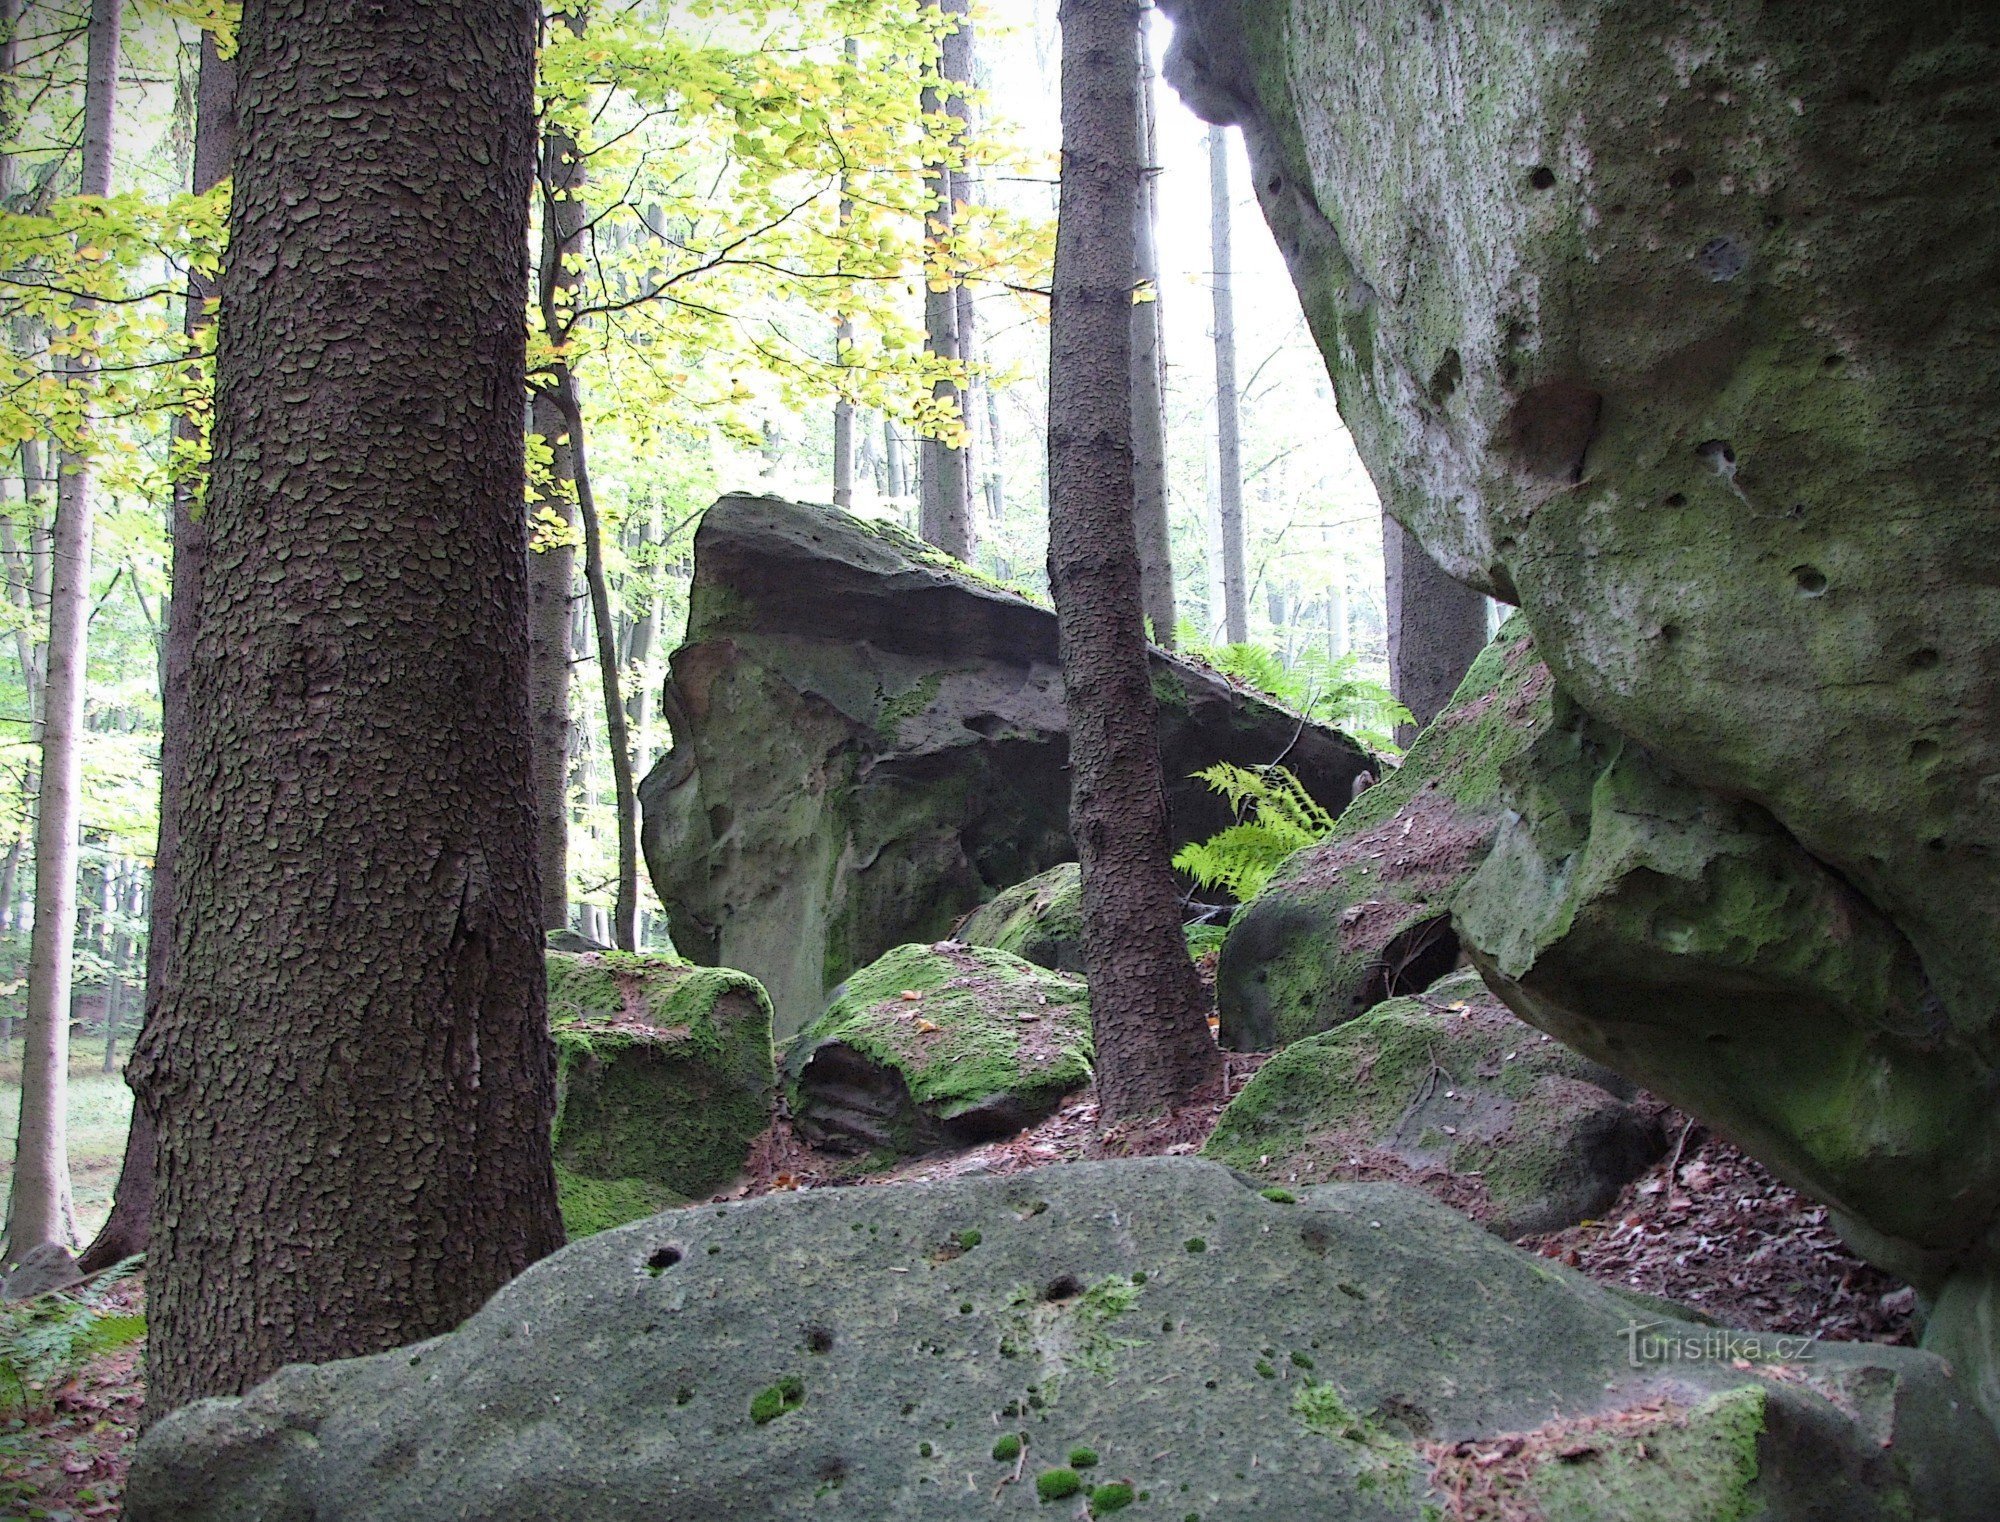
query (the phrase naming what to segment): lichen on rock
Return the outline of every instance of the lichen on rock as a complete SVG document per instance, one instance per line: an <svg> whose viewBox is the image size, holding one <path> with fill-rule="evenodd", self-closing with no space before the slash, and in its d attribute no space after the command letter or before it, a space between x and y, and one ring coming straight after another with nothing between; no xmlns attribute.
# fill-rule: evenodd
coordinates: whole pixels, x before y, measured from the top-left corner
<svg viewBox="0 0 2000 1522"><path fill-rule="evenodd" d="M825 1013L787 1046L784 1070L792 1121L809 1141L842 1150L906 1155L1006 1136L1054 1112L1064 1096L1090 1083L1092 1050L1087 991L1081 980L1035 966L1002 950L948 942L897 947L842 984Z"/></svg>
<svg viewBox="0 0 2000 1522"><path fill-rule="evenodd" d="M673 956L611 952L548 953L550 1018L558 1062L558 1110L554 1133L559 1191L570 1236L587 1234L713 1191L741 1171L752 1140L770 1124L775 1086L768 999L754 979L729 969L697 968Z"/></svg>

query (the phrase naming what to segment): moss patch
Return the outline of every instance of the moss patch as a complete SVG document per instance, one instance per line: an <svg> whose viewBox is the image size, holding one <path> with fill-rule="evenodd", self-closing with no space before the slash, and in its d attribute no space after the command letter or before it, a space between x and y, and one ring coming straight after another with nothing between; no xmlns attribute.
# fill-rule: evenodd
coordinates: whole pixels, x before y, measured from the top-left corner
<svg viewBox="0 0 2000 1522"><path fill-rule="evenodd" d="M581 1176L560 1164L555 1167L559 1202L567 1239L572 1241L688 1203L686 1197L645 1179L598 1179Z"/></svg>

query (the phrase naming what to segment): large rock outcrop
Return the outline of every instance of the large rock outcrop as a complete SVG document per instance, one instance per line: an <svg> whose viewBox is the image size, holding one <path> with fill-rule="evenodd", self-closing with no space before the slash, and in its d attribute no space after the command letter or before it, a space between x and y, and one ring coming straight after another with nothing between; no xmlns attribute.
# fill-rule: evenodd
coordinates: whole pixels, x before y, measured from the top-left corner
<svg viewBox="0 0 2000 1522"><path fill-rule="evenodd" d="M1512 1249L1444 1207L1394 1186L1335 1185L1274 1203L1209 1162L1154 1158L919 1185L817 1191L679 1212L595 1236L528 1270L454 1334L371 1358L285 1370L241 1399L203 1401L159 1420L138 1445L125 1501L131 1522L303 1522L309 1518L594 1522L652 1517L731 1522L810 1516L871 1521L1103 1516L1131 1503L1134 1517L1408 1522L1445 1515L1448 1497L1495 1500L1481 1515L1622 1522L1717 1522L1717 1518L1968 1519L2000 1515L2000 1446L1939 1358L1908 1349L1765 1338L1733 1343Z"/></svg>
<svg viewBox="0 0 2000 1522"><path fill-rule="evenodd" d="M665 702L676 744L642 785L645 855L680 951L697 961L743 968L770 990L782 1039L818 1015L832 987L894 945L939 940L966 910L1074 854L1067 836L1067 738L1053 614L893 529L826 508L731 496L711 507L697 533L687 642L675 653ZM1161 753L1176 839L1202 839L1228 822L1227 806L1190 775L1213 762L1266 763L1281 755L1318 798L1343 802L1370 758L1355 743L1256 700L1206 670L1155 652L1153 669Z"/></svg>
<svg viewBox="0 0 2000 1522"><path fill-rule="evenodd" d="M1264 208L1290 263L1346 418L1389 508L1454 575L1520 605L1563 699L1580 709L1569 780L1503 831L1460 918L1495 985L1520 1012L1669 1093L1841 1207L1857 1245L1940 1295L1930 1335L1986 1368L1995 1366L1993 1102L2000 1075L2000 539L1994 535L2000 368L1993 272L2000 245L2000 9L1832 1L1812 8L1680 0L1645 6L1578 0L1166 0L1177 26L1170 78L1210 118L1242 122Z"/></svg>

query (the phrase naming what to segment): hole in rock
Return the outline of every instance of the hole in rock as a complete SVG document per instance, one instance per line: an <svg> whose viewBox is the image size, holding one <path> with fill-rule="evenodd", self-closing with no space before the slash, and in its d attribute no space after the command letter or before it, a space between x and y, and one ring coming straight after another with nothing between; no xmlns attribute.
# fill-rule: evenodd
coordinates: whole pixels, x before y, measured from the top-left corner
<svg viewBox="0 0 2000 1522"><path fill-rule="evenodd" d="M1706 243L1696 256L1696 265L1710 282L1723 283L1736 279L1748 265L1749 253L1739 244L1729 237L1717 237Z"/></svg>
<svg viewBox="0 0 2000 1522"><path fill-rule="evenodd" d="M1442 408L1447 400L1457 389L1463 378L1462 362L1457 349L1448 349L1431 376L1429 395L1433 405Z"/></svg>
<svg viewBox="0 0 2000 1522"><path fill-rule="evenodd" d="M1072 1274L1065 1273L1051 1280L1044 1289L1042 1298L1048 1302L1057 1302L1071 1299L1083 1293L1084 1286L1079 1278Z"/></svg>
<svg viewBox="0 0 2000 1522"><path fill-rule="evenodd" d="M1282 188L1284 183L1281 176L1274 175L1267 183L1267 192L1275 196Z"/></svg>
<svg viewBox="0 0 2000 1522"><path fill-rule="evenodd" d="M1941 853L1947 849L1947 840L1943 835L1926 839L1925 845L1928 850Z"/></svg>
<svg viewBox="0 0 2000 1522"><path fill-rule="evenodd" d="M1719 473L1724 473L1727 467L1734 466L1737 457L1732 445L1728 440L1710 439L1697 444L1693 452Z"/></svg>
<svg viewBox="0 0 2000 1522"><path fill-rule="evenodd" d="M1940 661L1940 654L1935 648L1923 647L1912 652L1906 660L1910 670L1928 670L1936 667Z"/></svg>
<svg viewBox="0 0 2000 1522"><path fill-rule="evenodd" d="M1553 171L1546 166L1539 166L1530 173L1530 183L1535 189L1544 190L1552 188L1556 182L1556 177Z"/></svg>
<svg viewBox="0 0 2000 1522"><path fill-rule="evenodd" d="M1553 381L1527 391L1515 404L1502 429L1517 464L1530 473L1551 480L1573 483L1581 480L1587 451L1596 434L1603 400L1599 392L1570 381Z"/></svg>
<svg viewBox="0 0 2000 1522"><path fill-rule="evenodd" d="M1912 743L1910 750L1910 757L1914 762L1925 763L1935 760L1939 754L1940 746L1933 740L1920 738Z"/></svg>
<svg viewBox="0 0 2000 1522"><path fill-rule="evenodd" d="M1684 493L1675 492L1668 495L1664 500L1664 505L1673 508L1685 507L1687 499Z"/></svg>
<svg viewBox="0 0 2000 1522"><path fill-rule="evenodd" d="M1828 586L1827 578L1821 571L1810 565L1801 565L1793 568L1791 575L1800 594L1807 597L1818 597L1824 594Z"/></svg>
<svg viewBox="0 0 2000 1522"><path fill-rule="evenodd" d="M1679 625L1670 622L1662 625L1659 631L1659 638L1666 643L1672 643L1680 638L1682 631Z"/></svg>
<svg viewBox="0 0 2000 1522"><path fill-rule="evenodd" d="M683 1256L681 1249L675 1246L669 1245L658 1249L647 1259L647 1268L656 1277L666 1269L679 1263Z"/></svg>
<svg viewBox="0 0 2000 1522"><path fill-rule="evenodd" d="M1358 1007L1365 1010L1386 999L1420 992L1455 967L1461 949L1447 916L1435 916L1406 927L1385 944L1359 996Z"/></svg>
<svg viewBox="0 0 2000 1522"><path fill-rule="evenodd" d="M1683 189L1692 184L1695 177L1692 171L1684 166L1672 171L1668 176L1666 182L1669 189L1674 190Z"/></svg>
<svg viewBox="0 0 2000 1522"><path fill-rule="evenodd" d="M808 1351L814 1354L824 1354L830 1351L835 1342L835 1335L831 1329L821 1325L812 1325L805 1328L804 1339Z"/></svg>
<svg viewBox="0 0 2000 1522"><path fill-rule="evenodd" d="M718 803L707 809L707 818L712 838L719 841L727 834L733 822L733 813L727 804Z"/></svg>
<svg viewBox="0 0 2000 1522"><path fill-rule="evenodd" d="M1837 370L1845 363L1845 357L1837 353L1831 353L1822 358L1822 367L1828 370Z"/></svg>

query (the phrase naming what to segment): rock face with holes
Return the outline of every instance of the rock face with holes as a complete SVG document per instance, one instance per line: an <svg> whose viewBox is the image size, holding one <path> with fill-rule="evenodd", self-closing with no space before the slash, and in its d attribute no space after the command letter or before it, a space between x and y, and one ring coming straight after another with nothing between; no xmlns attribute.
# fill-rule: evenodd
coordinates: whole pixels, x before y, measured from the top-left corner
<svg viewBox="0 0 2000 1522"><path fill-rule="evenodd" d="M770 1002L754 979L729 969L697 968L675 957L608 952L570 953L549 951L549 1014L558 1058L558 1109L553 1141L566 1232L573 1239L711 1192L742 1171L752 1140L771 1124L775 1089Z"/></svg>
<svg viewBox="0 0 2000 1522"><path fill-rule="evenodd" d="M372 1358L285 1370L241 1399L205 1401L163 1417L138 1444L125 1503L132 1522L478 1517L487 1522L623 1522L636 1516L755 1522L810 1515L866 1522L1106 1515L1130 1497L1134 1517L1416 1522L1471 1486L1497 1503L1484 1513L1617 1522L1712 1522L1722 1517L1981 1518L2000 1514L2000 1448L1940 1359L1908 1348L1819 1344L1799 1362L1800 1338L1729 1343L1516 1250L1414 1191L1336 1184L1275 1203L1211 1162L1151 1158L929 1184L813 1191L673 1213L591 1238L528 1270L454 1334Z"/></svg>
<svg viewBox="0 0 2000 1522"><path fill-rule="evenodd" d="M1279 1185L1346 1179L1402 1178L1467 1211L1506 1238L1562 1228L1603 1213L1623 1187L1659 1158L1666 1143L1657 1108L1633 1104L1633 1085L1521 1022L1486 989L1478 974L1467 970L1440 981L1423 994L1392 999L1334 1030L1293 1043L1262 1067L1224 1112L1203 1154Z"/></svg>
<svg viewBox="0 0 2000 1522"><path fill-rule="evenodd" d="M966 1146L1014 1133L1052 1114L1066 1095L1090 1083L1092 1047L1087 991L1081 980L1035 966L1003 950L949 943L897 947L841 985L825 1014L789 1044L783 1069L792 1120L807 1141L837 1150L895 1156Z"/></svg>
<svg viewBox="0 0 2000 1522"><path fill-rule="evenodd" d="M1484 856L1509 801L1500 790L1501 759L1529 748L1551 723L1554 689L1522 621L1512 620L1468 672L1452 705L1423 732L1404 761L1341 813L1332 837L1290 857L1256 898L1234 916L1217 965L1217 999L1222 1044L1238 1050L1268 1050L1342 1024L1392 996L1419 992L1453 967L1461 950L1450 921L1455 894Z"/></svg>
<svg viewBox="0 0 2000 1522"><path fill-rule="evenodd" d="M675 653L664 702L676 744L642 785L644 851L680 951L697 961L743 968L770 990L782 1039L818 1015L832 986L894 945L937 939L978 903L1074 855L1067 833L1067 737L1053 614L893 529L825 508L730 496L709 510L697 534L687 642ZM1257 765L1282 755L1320 800L1344 800L1371 758L1354 742L1250 697L1206 670L1155 652L1153 668L1161 752L1175 841L1205 838L1228 822L1228 807L1190 774L1219 760Z"/></svg>
<svg viewBox="0 0 2000 1522"><path fill-rule="evenodd" d="M1843 1210L1856 1246L1940 1296L1930 1335L1996 1373L1983 1397L2000 1416L2000 1221L1992 1095L2000 1075L2000 542L1994 535L2000 359L1991 273L2000 255L2000 8L1831 1L1813 8L1689 0L1628 7L1593 0L1167 0L1177 28L1169 75L1203 115L1243 124L1264 209L1289 261L1348 422L1390 509L1454 575L1521 606L1603 784L1513 828L1488 859L1477 922L1481 960L1513 1007L1659 1087ZM1661 1016L1695 964L1714 997ZM1711 976L1735 961L1761 968L1731 999ZM1583 895L1621 908L1562 922ZM1809 989L1794 999L1779 968L1788 961Z"/></svg>

